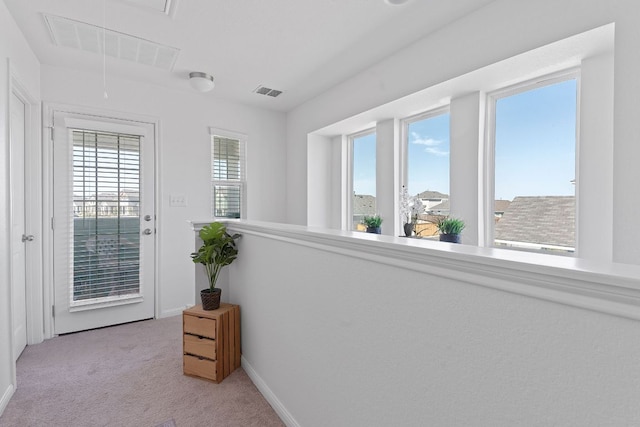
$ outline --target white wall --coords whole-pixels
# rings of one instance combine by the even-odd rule
[[[576,220],[578,256],[585,259],[602,260],[612,259],[612,239],[603,239],[601,235],[612,236],[614,227],[613,192],[613,174],[608,172],[613,170],[613,128],[614,116],[613,111],[614,99],[613,76],[614,72],[612,58],[608,55],[601,55],[582,62],[581,79],[580,102],[581,116],[596,118],[592,120],[581,120],[579,134],[580,144],[578,150],[578,160],[577,164],[579,179],[576,187],[578,207]],[[599,223],[599,232],[580,233],[580,230],[593,229],[587,225]],[[589,170],[589,174],[581,174],[580,170]]]
[[[637,101],[640,97],[640,58],[637,54],[640,47],[640,27],[637,22],[640,11],[640,2],[629,0],[606,2],[595,0],[543,0],[534,2],[523,0],[498,0],[413,44],[290,112],[287,117],[287,217],[290,223],[303,224],[306,218],[305,208],[307,175],[305,168],[307,134],[332,124],[411,94],[528,51],[615,21],[615,36],[614,151],[612,168],[613,180],[613,260],[636,264],[640,258],[640,230],[635,213],[640,209],[640,195],[634,188],[635,183],[640,182],[640,168],[635,167],[640,156],[640,144],[634,143],[640,133],[640,106]]]
[[[308,182],[309,188],[307,192],[309,195],[309,208],[307,214],[307,224],[311,226],[322,226],[331,221],[329,216],[330,212],[327,207],[332,205],[330,195],[335,194],[335,188],[332,187],[332,165],[334,164],[331,157],[333,145],[330,139],[317,135],[312,135],[309,139],[307,148],[308,152],[307,169],[312,177]]]
[[[395,214],[399,209],[399,199],[396,195],[396,189],[400,187],[400,177],[398,172],[389,174],[388,171],[394,171],[394,165],[399,164],[400,156],[399,131],[400,125],[398,119],[390,119],[376,123],[376,137],[376,210],[383,219],[382,234],[396,236],[401,233],[400,223],[393,220]]]
[[[11,323],[12,318],[9,267],[9,245],[10,227],[8,215],[9,209],[9,132],[7,120],[9,102],[10,98],[8,93],[9,81],[8,63],[10,63],[14,73],[32,96],[38,99],[40,95],[40,86],[39,75],[40,67],[38,62],[6,8],[4,2],[0,2],[0,237],[0,304],[0,414],[6,405],[14,390],[15,384],[15,366],[11,349],[11,338],[12,334]]]
[[[247,169],[248,219],[281,222],[285,219],[285,184],[284,115],[228,102],[217,99],[214,91],[205,95],[192,91],[171,91],[164,87],[126,81],[113,76],[107,76],[108,100],[102,97],[102,76],[48,66],[42,66],[42,98],[45,103],[61,103],[114,111],[120,114],[130,113],[154,117],[160,120],[159,143],[159,177],[160,199],[156,200],[158,221],[159,269],[158,283],[160,316],[176,314],[186,306],[194,303],[193,283],[194,269],[189,255],[193,250],[193,241],[188,220],[210,218],[210,126],[241,133],[247,135]],[[181,194],[187,197],[187,207],[169,207],[170,194]]]
[[[470,267],[455,264],[438,243],[356,233],[306,234],[301,227],[290,228],[233,224],[241,234],[238,260],[229,267],[231,301],[241,305],[243,366],[289,426],[406,426],[640,426],[640,359],[640,329],[637,321],[572,306],[582,299],[576,295],[568,306],[516,293],[520,285],[535,286],[547,270],[538,265],[527,280],[505,266]],[[465,254],[480,253],[491,256],[492,249],[467,247]],[[491,288],[502,279],[514,293]],[[639,318],[638,304],[631,303],[628,312]],[[634,286],[638,286],[638,267],[630,273],[635,275]],[[537,261],[557,257],[537,255]],[[568,270],[565,277],[581,277]]]
[[[464,173],[450,173],[450,215],[459,218],[464,218],[466,225],[462,243],[474,245],[484,242],[484,230],[477,225],[482,222],[479,217],[485,210],[481,208],[482,202],[479,197],[481,193],[478,181],[482,182],[478,159],[481,158],[481,142],[484,135],[484,94],[477,91],[468,95],[452,99],[450,109],[451,122],[450,127],[451,132],[450,136],[451,170]],[[489,209],[493,211],[493,204]]]

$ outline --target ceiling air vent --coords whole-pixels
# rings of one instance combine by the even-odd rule
[[[258,86],[254,91],[256,93],[262,95],[270,96],[275,98],[276,97],[283,93],[283,91],[277,90],[262,86]]]

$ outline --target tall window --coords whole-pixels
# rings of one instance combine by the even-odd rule
[[[352,230],[366,231],[362,222],[364,216],[369,216],[377,213],[376,202],[376,134],[371,131],[367,131],[350,137],[353,152],[352,177]]]
[[[495,207],[494,245],[516,249],[542,251],[560,254],[570,254],[574,252],[575,242],[575,175],[576,153],[577,77],[560,81],[556,80],[544,85],[530,86],[499,95],[495,101]]]
[[[438,218],[449,214],[449,184],[450,162],[450,133],[449,129],[450,115],[448,111],[438,110],[409,119],[406,123],[407,165],[407,191],[409,196],[419,198],[424,208],[419,215],[415,229],[417,234],[423,237],[428,237],[437,235],[436,225]]]
[[[239,138],[230,138],[212,134],[212,209],[214,217],[227,218],[239,218],[244,217],[246,164],[244,144],[243,140]]]

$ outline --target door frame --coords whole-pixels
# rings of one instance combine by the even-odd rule
[[[160,144],[160,120],[156,117],[61,103],[45,103],[43,105],[43,136],[42,165],[43,173],[47,178],[48,185],[44,189],[43,221],[45,225],[47,239],[44,243],[44,276],[48,284],[45,292],[44,311],[45,325],[44,339],[51,338],[55,335],[54,330],[54,315],[53,310],[55,285],[54,280],[54,244],[52,223],[53,215],[53,196],[54,192],[53,181],[53,147],[52,143],[53,135],[53,117],[56,112],[60,112],[87,116],[87,119],[98,121],[102,119],[123,121],[136,123],[144,123],[153,127],[154,167],[154,210],[156,217],[155,225],[157,230],[161,230],[161,219],[158,214],[158,209],[161,191],[160,174],[159,166],[160,162],[159,148]],[[154,279],[153,283],[154,293],[154,319],[159,317],[160,294],[158,277],[159,271],[158,258],[161,234],[156,231],[153,251],[154,265]]]
[[[43,293],[42,256],[43,241],[42,224],[42,178],[40,133],[41,111],[39,101],[32,95],[23,82],[16,68],[8,60],[9,89],[9,97],[14,93],[25,105],[24,138],[24,163],[22,167],[24,175],[24,194],[20,195],[9,194],[9,222],[13,223],[12,212],[12,206],[16,203],[25,203],[25,234],[33,234],[36,238],[25,247],[27,268],[25,272],[26,318],[27,345],[35,344],[43,341]],[[16,171],[16,165],[10,165],[9,175],[10,179]],[[10,261],[9,272],[11,278],[13,266]],[[11,124],[9,120],[9,138],[11,138]],[[13,250],[13,243],[9,241],[9,250]],[[11,351],[14,352],[14,343],[11,339]]]

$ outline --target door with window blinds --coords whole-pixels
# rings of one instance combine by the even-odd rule
[[[154,151],[153,125],[132,125],[128,123],[89,121],[67,113],[56,113],[54,117],[54,268],[55,290],[54,322],[56,334],[71,332],[154,317],[154,259],[155,231],[153,167]]]

